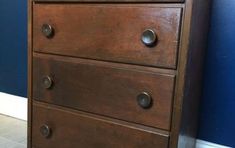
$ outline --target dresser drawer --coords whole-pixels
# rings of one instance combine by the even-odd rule
[[[159,148],[168,148],[168,135],[156,132],[157,131],[150,131],[147,129],[143,129],[131,126],[93,117],[81,113],[77,113],[56,108],[49,105],[45,106],[41,105],[34,105],[33,114],[32,125],[32,147],[39,148],[144,148],[153,148],[157,146]]]
[[[164,75],[156,72],[155,68],[146,68],[139,66],[133,66],[122,64],[112,64],[104,62],[100,62],[89,60],[84,60],[73,58],[56,56],[40,55],[35,54],[33,62],[33,98],[37,100],[80,110],[94,113],[119,119],[142,124],[159,128],[169,130],[170,124],[173,93],[174,81],[174,75]]]
[[[135,4],[86,4],[48,4],[38,3],[34,5],[33,22],[33,50],[38,52],[51,53],[91,59],[95,59],[100,60],[151,66],[171,68],[176,68],[177,51],[179,40],[179,32],[181,17],[181,8],[168,8],[158,4],[145,5]]]

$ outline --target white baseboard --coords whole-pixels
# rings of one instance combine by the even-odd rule
[[[0,114],[2,114],[13,117],[24,120],[27,120],[27,98],[17,96],[4,93],[0,92]],[[196,148],[232,148],[230,147],[224,146],[209,142],[198,139],[196,143]]]
[[[200,140],[198,139],[196,143],[196,148],[231,148],[233,147],[229,147],[217,144],[202,140]]]
[[[4,93],[0,92],[0,114],[2,114],[16,118],[23,120],[27,120],[27,98],[17,96]]]

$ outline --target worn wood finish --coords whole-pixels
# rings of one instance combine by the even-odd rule
[[[130,66],[126,67],[126,68],[118,66],[104,64],[102,63],[96,64],[88,61],[71,58],[67,58],[56,56],[45,56],[34,55],[33,76],[34,83],[33,88],[33,98],[41,101],[55,104],[95,113],[120,119],[169,130],[170,124],[174,82],[174,75],[166,75],[154,72],[147,72],[143,69],[138,71]],[[148,92],[151,96],[153,101],[152,106],[148,109],[144,109],[138,105],[137,96],[142,92]],[[54,86],[49,90],[44,88],[42,84],[42,78],[47,75],[51,76],[54,81]]]
[[[33,141],[34,147],[64,147],[68,146],[77,147],[80,143],[83,148],[125,147],[130,148],[146,147],[171,148],[194,148],[197,130],[197,116],[201,91],[201,86],[203,63],[203,57],[206,44],[210,5],[210,0],[99,0],[29,0],[29,74],[29,91],[28,148],[32,148],[31,142]],[[140,40],[141,31],[150,25],[157,26],[160,42],[156,47],[150,48],[143,46]],[[138,106],[135,98],[137,93],[144,90],[150,90],[155,102],[151,109],[142,109]],[[43,38],[40,28],[41,23],[51,23],[55,29],[55,38],[47,39]],[[50,125],[55,133],[55,138],[43,139],[38,130],[39,126],[45,122]],[[48,74],[54,79],[54,86],[49,90],[43,90],[40,84],[41,76]],[[169,26],[176,29],[168,30],[160,28]],[[89,31],[98,33],[88,36]],[[161,46],[168,50],[163,50]],[[95,136],[99,138],[89,138]],[[35,48],[40,46],[44,48]],[[131,37],[128,35],[136,35]],[[32,66],[34,71],[32,74]],[[173,100],[169,99],[173,96]],[[139,139],[143,139],[144,143]]]
[[[32,1],[30,0],[28,0],[28,23],[27,21],[28,29],[28,47],[28,73],[28,90],[27,94],[28,100],[28,112],[27,123],[28,121],[27,128],[27,148],[31,148],[31,139],[32,119],[31,121],[32,113],[32,51],[32,26],[32,9],[33,9],[32,5]]]
[[[164,3],[175,2],[182,3],[186,0],[34,0],[32,1],[39,2],[105,2],[109,3],[111,2],[115,3],[128,2],[136,2],[134,3],[139,2],[159,2]]]
[[[34,27],[33,32],[34,38],[33,42],[34,46],[34,51],[48,53],[50,53],[102,60],[153,66],[171,68],[175,68],[179,37],[179,29],[181,17],[181,8],[162,8],[155,4],[147,6],[143,5],[128,5],[118,4],[114,5],[96,4],[92,5],[74,4],[34,4]],[[148,47],[143,44],[141,40],[142,33],[146,29],[152,29],[156,32],[158,39],[156,46],[152,47]],[[43,36],[41,32],[41,26],[46,23],[54,27],[54,37],[49,39]]]
[[[182,28],[181,39],[182,37],[179,53],[178,72],[176,82],[176,88],[175,93],[173,114],[172,123],[172,128],[170,144],[170,148],[194,148],[196,143],[197,133],[197,123],[199,108],[199,104],[201,96],[202,88],[202,81],[204,54],[207,47],[207,36],[209,25],[210,8],[211,4],[211,0],[187,0],[185,6],[184,18]]]
[[[73,148],[77,147],[88,148],[111,148],[109,147],[118,148],[152,148],[156,146],[163,148],[168,148],[168,135],[166,135],[152,131],[130,127],[114,122],[103,120],[96,118],[73,112],[68,111],[53,107],[49,105],[44,106],[42,105],[34,105],[33,115],[33,125],[32,134],[33,138],[32,145],[33,147],[42,148],[50,148],[54,147],[59,148]],[[45,124],[48,125],[51,129],[52,134],[48,139],[43,137],[39,131],[40,127]]]

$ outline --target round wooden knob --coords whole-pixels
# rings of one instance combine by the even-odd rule
[[[155,32],[151,29],[146,29],[142,34],[142,35],[141,39],[143,43],[147,46],[154,46],[156,44],[157,40],[157,36]]]
[[[44,88],[47,89],[51,88],[53,84],[53,80],[50,78],[52,77],[46,76],[44,78],[43,76],[42,83]]]
[[[47,125],[42,125],[40,128],[40,132],[43,137],[48,138],[51,136],[51,130],[49,126]]]
[[[48,24],[43,24],[41,30],[42,28],[42,32],[45,37],[49,38],[53,37],[54,33],[54,30],[52,26]]]
[[[148,108],[150,108],[152,104],[152,100],[151,96],[147,93],[145,92],[140,93],[137,97],[137,101],[139,105],[140,106],[145,109]]]

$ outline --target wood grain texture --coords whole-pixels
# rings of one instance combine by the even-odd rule
[[[33,24],[34,22],[33,37],[34,51],[79,57],[93,59],[126,63],[171,68],[176,68],[176,58],[178,46],[179,34],[179,29],[181,17],[181,8],[162,8],[155,4],[143,6],[143,5],[118,4],[114,5],[96,4],[92,5],[72,4],[34,4],[34,15]],[[146,29],[153,29],[157,33],[158,39],[157,45],[153,47],[148,47],[143,44],[141,40],[142,32]],[[55,34],[53,38],[49,39],[43,36],[41,32],[41,28],[44,23],[53,25]]]
[[[132,3],[136,2],[134,3],[138,2],[136,3],[141,2],[159,2],[163,3],[166,2],[164,3],[175,2],[182,3],[186,0],[32,0],[35,2],[104,2],[108,3],[112,2],[114,3],[129,2],[134,2]]]
[[[113,122],[92,117],[77,113],[59,109],[48,105],[45,106],[41,105],[34,105],[33,115],[33,133],[32,131],[33,138],[32,145],[36,148],[50,148],[54,147],[59,148],[73,148],[77,147],[88,148],[111,148],[109,147],[118,148],[152,148],[157,146],[160,148],[168,148],[168,135],[164,135],[156,132],[130,127]],[[52,135],[47,139],[42,136],[39,131],[40,127],[45,124],[51,128]]]
[[[179,53],[178,74],[177,74],[175,95],[174,102],[173,116],[172,121],[172,128],[170,144],[170,148],[194,148],[197,136],[198,127],[197,129],[198,122],[199,104],[201,98],[202,90],[202,79],[204,59],[204,54],[207,47],[207,34],[208,34],[211,0],[187,0],[186,2],[184,15],[182,27],[181,40],[182,38]]]
[[[211,0],[195,0],[193,6],[191,26],[190,35],[190,42],[188,50],[188,58],[186,68],[184,96],[181,119],[181,123],[179,137],[179,146],[191,147],[195,146],[197,136],[198,128],[198,117],[200,106],[200,100],[202,96],[202,86],[203,74],[204,56],[207,46],[207,34],[208,34]]]
[[[30,0],[28,0],[28,20],[27,24],[28,30],[27,34],[28,36],[28,68],[28,90],[27,94],[28,100],[28,112],[27,123],[28,121],[27,128],[27,148],[31,148],[31,144],[32,136],[31,138],[32,120],[31,121],[32,113],[32,51],[32,26],[32,10],[33,12],[32,1]]]
[[[126,147],[131,148],[145,147],[174,148],[194,148],[197,129],[197,117],[201,92],[201,86],[203,63],[203,57],[206,46],[207,34],[210,6],[210,0],[155,0],[33,0],[29,0],[29,82],[29,101],[28,148],[32,148],[31,144],[32,140],[35,147],[74,147],[76,137],[81,137],[81,141],[76,141],[84,148]],[[145,47],[140,40],[141,31],[150,25],[154,26],[160,40],[158,46],[151,48]],[[154,101],[152,108],[145,110],[137,106],[136,95],[143,90],[150,91]],[[43,139],[37,129],[45,122],[50,125],[55,133],[55,139]],[[55,36],[50,39],[44,38],[40,30],[41,23],[50,23],[55,29]],[[50,75],[55,83],[51,90],[42,90],[41,79],[43,75]],[[69,142],[61,143],[66,138]],[[33,129],[33,139],[30,138]],[[81,3],[83,2],[96,2],[94,3]],[[170,27],[169,31],[164,27]],[[141,139],[147,142],[142,143]],[[97,36],[91,34],[95,32]],[[34,57],[32,62],[32,52]],[[93,136],[99,139],[91,138]],[[32,123],[31,114],[33,118]]]
[[[45,56],[34,56],[33,64],[33,98],[41,101],[46,102],[90,112],[129,121],[164,129],[169,130],[170,124],[172,103],[174,84],[174,75],[166,75],[154,72],[145,72],[145,69],[140,70],[132,69],[132,65],[125,68],[121,67],[116,67],[111,64],[94,63],[89,63],[89,61],[71,58],[67,58],[56,56]],[[151,96],[153,100],[152,108],[144,109],[139,106],[136,97],[142,92],[148,92]],[[47,75],[51,76],[54,82],[54,85],[50,90],[43,88],[42,83],[42,78]]]

